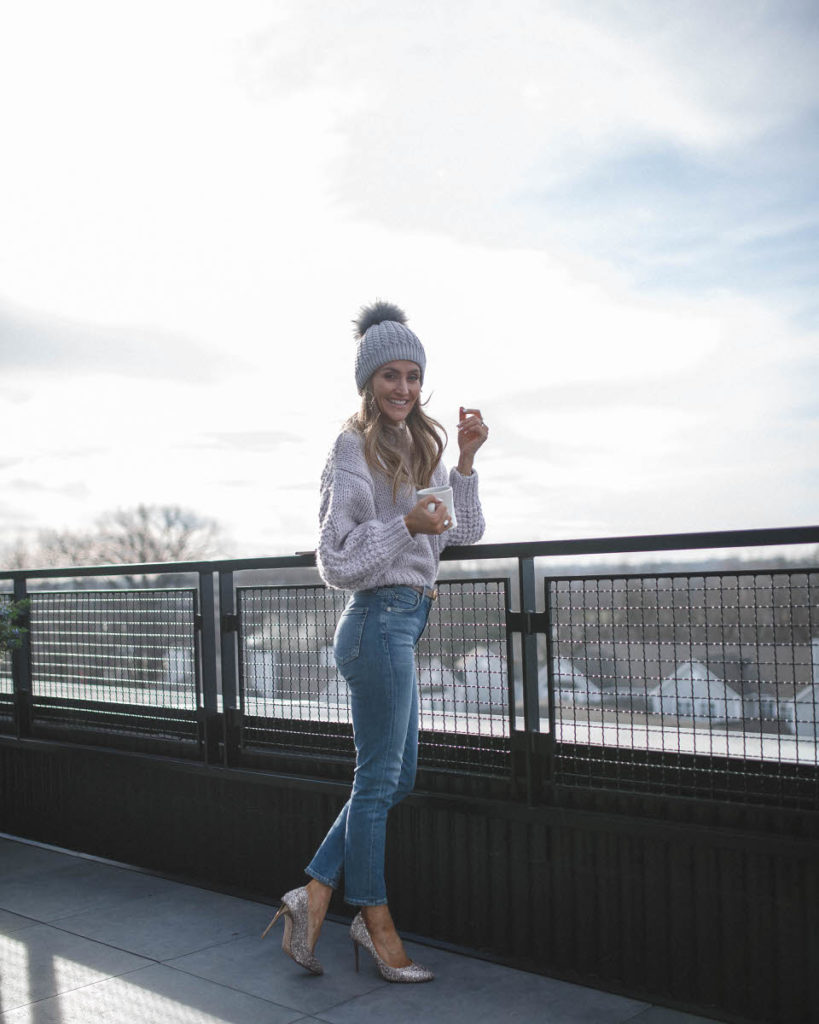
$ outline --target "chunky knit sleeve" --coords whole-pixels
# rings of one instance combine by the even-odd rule
[[[454,466],[449,473],[449,483],[453,488],[453,494],[457,526],[441,535],[441,548],[452,545],[466,545],[476,543],[484,536],[485,524],[478,489],[478,474],[474,472],[468,476],[462,476]],[[446,483],[446,478],[441,482]]]
[[[326,465],[321,481],[320,526],[317,562],[321,576],[328,586],[339,589],[355,589],[368,586],[373,578],[384,565],[395,562],[414,542],[400,513],[383,521],[377,517],[373,480],[363,455],[359,438],[348,432],[340,435]]]

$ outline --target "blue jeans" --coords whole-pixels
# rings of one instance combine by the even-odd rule
[[[431,600],[408,586],[391,586],[356,592],[349,601],[337,625],[333,646],[337,667],[349,686],[356,753],[356,765],[351,795],[305,871],[313,878],[336,889],[344,877],[345,901],[356,906],[372,906],[387,903],[384,871],[387,812],[413,789],[416,774],[418,739],[418,698],[414,651],[427,622]]]

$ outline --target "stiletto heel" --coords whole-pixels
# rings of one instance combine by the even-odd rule
[[[283,903],[277,911],[275,915],[270,922],[264,931],[261,936],[262,939],[265,938],[268,933],[272,928],[283,913],[285,913],[285,907]]]
[[[308,926],[308,909],[309,903],[306,888],[302,887],[285,894],[281,900],[281,905],[262,935],[262,939],[267,935],[280,916],[284,916],[284,932],[281,949],[297,963],[315,975],[323,975],[323,967],[314,955],[307,942]]]
[[[414,962],[402,968],[393,968],[385,962],[376,949],[360,911],[354,919],[351,925],[350,934],[354,945],[356,965],[358,971],[358,948],[361,944],[373,957],[380,975],[385,981],[403,983],[417,983],[430,981],[434,979],[434,974],[429,970]]]

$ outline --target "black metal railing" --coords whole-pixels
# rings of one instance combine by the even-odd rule
[[[466,779],[529,801],[550,800],[558,791],[595,788],[819,809],[819,571],[814,552],[802,562],[785,558],[780,566],[746,559],[751,548],[819,544],[819,526],[794,529],[580,540],[450,549],[428,631],[419,646],[420,767],[430,785]],[[346,596],[319,583],[310,554],[283,558],[0,572],[13,589],[0,599],[31,597],[27,641],[21,651],[0,658],[0,733],[163,753],[229,766],[265,767],[308,773],[349,774],[353,753],[348,694],[332,660],[332,636]],[[650,571],[637,565],[616,573],[584,568],[567,574],[561,562],[571,557],[732,549],[746,554],[745,568]],[[196,578],[196,586],[156,587],[161,580]]]
[[[682,795],[783,800],[809,793],[814,786],[819,732],[816,712],[819,678],[819,573],[808,571],[753,571],[629,576],[550,579],[547,598],[552,614],[551,643],[556,711],[556,782],[585,786],[604,781],[629,789],[662,788]]]

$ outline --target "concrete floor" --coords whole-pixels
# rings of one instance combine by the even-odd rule
[[[179,1024],[214,1022],[234,1024],[274,1024],[318,1022],[367,1024],[521,1022],[567,1024],[710,1024],[706,1019],[425,946],[408,944],[409,955],[433,969],[438,977],[428,985],[396,985],[383,982],[363,950],[360,974],[356,973],[346,925],[326,922],[317,952],[326,970],[322,977],[311,977],[281,952],[281,923],[263,943],[258,937],[272,915],[271,907],[143,873],[133,869],[0,835],[0,1023],[7,1024]]]

